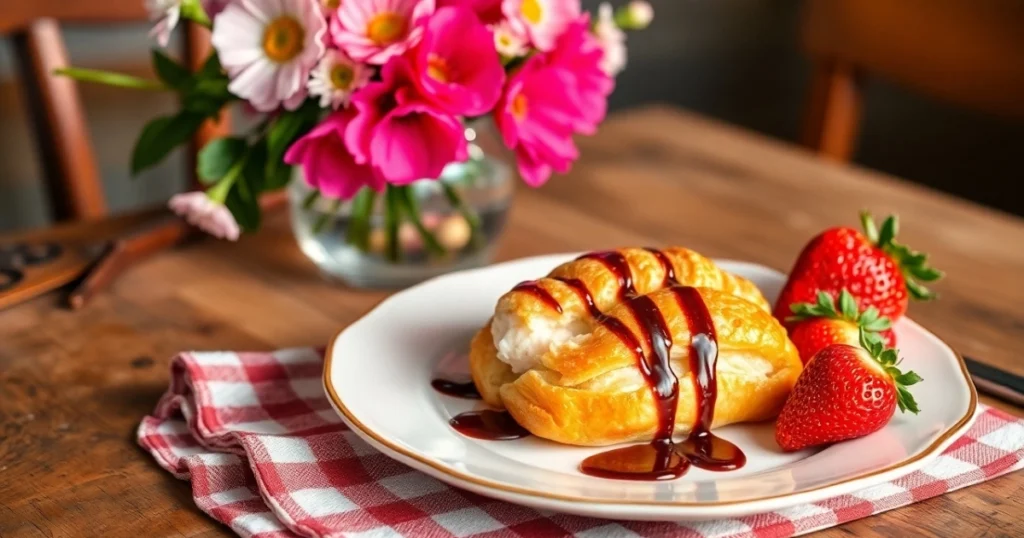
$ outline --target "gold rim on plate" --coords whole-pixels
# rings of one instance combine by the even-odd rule
[[[329,398],[351,426],[394,452],[435,469],[444,475],[482,487],[530,497],[560,501],[602,504],[659,507],[675,506],[698,507],[726,506],[777,499],[804,494],[868,478],[911,465],[938,452],[948,439],[969,422],[975,414],[978,396],[962,356],[938,336],[928,332],[940,342],[957,358],[964,381],[969,389],[970,401],[966,414],[934,440],[925,450],[910,458],[889,466],[840,481],[807,489],[776,495],[731,501],[695,502],[659,502],[614,500],[555,494],[518,486],[512,486],[455,470],[399,446],[368,427],[351,412],[341,399],[330,379],[330,375],[334,346],[344,330],[332,339],[325,352],[323,382]],[[383,300],[369,309],[359,320],[377,308]]]

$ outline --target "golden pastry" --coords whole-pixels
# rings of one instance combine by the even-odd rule
[[[799,358],[785,331],[769,313],[769,304],[751,282],[723,271],[702,255],[680,248],[661,250],[631,249],[591,254],[556,268],[548,277],[519,285],[499,300],[494,317],[472,340],[470,356],[471,373],[478,390],[490,405],[507,408],[516,420],[535,435],[573,445],[599,445],[655,438],[666,402],[675,403],[669,427],[679,433],[689,431],[699,419],[706,398],[691,371],[709,366],[698,361],[691,341],[699,332],[717,343],[717,365],[711,362],[711,371],[717,393],[712,422],[704,427],[772,418],[777,413],[802,368]],[[657,396],[651,385],[675,382],[678,388],[670,400]],[[661,360],[669,362],[673,375],[652,375]]]

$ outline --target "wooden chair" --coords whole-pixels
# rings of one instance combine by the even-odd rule
[[[990,113],[1024,120],[1024,0],[806,0],[802,30],[803,46],[812,59],[814,69],[803,131],[803,143],[828,158],[847,162],[852,157],[862,105],[861,82],[865,75],[876,75],[941,100]]]
[[[10,35],[14,48],[14,52],[36,137],[54,219],[58,221],[101,218],[108,214],[97,165],[84,117],[83,108],[73,79],[52,75],[55,69],[68,66],[68,56],[60,31],[60,23],[85,24],[101,24],[146,21],[147,14],[142,0],[108,0],[87,2],[59,0],[0,1],[0,35]],[[210,49],[208,31],[194,24],[185,26],[183,59],[196,69],[205,59]],[[226,118],[218,122],[208,122],[195,137],[190,158],[208,140],[228,131]],[[140,51],[146,45],[139,42]]]

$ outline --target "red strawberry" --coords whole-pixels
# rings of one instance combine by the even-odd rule
[[[912,371],[903,374],[897,367],[898,359],[896,350],[891,349],[883,350],[881,342],[865,343],[865,347],[836,344],[824,348],[808,362],[786,402],[776,422],[776,441],[783,450],[789,451],[861,437],[881,429],[893,416],[897,405],[902,412],[918,413],[918,406],[906,387],[922,380]]]
[[[788,316],[794,303],[814,302],[817,293],[822,290],[835,298],[844,287],[854,296],[860,309],[876,307],[880,316],[895,322],[906,313],[909,297],[921,300],[933,299],[935,295],[920,283],[938,280],[943,274],[927,265],[927,255],[916,252],[894,241],[898,228],[897,218],[891,215],[878,229],[869,213],[863,211],[861,218],[865,234],[848,227],[838,227],[827,230],[813,239],[800,254],[775,306],[775,316],[781,320]]]
[[[789,333],[790,338],[797,348],[805,365],[819,351],[828,345],[835,344],[860,345],[861,331],[872,341],[882,341],[888,349],[896,346],[896,339],[889,320],[879,316],[876,307],[869,307],[863,313],[858,312],[855,300],[845,288],[839,293],[838,310],[831,296],[824,292],[819,292],[816,304],[800,303],[792,305],[793,315],[785,319],[788,323],[792,323]]]

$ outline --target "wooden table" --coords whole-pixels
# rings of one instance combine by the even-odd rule
[[[189,485],[161,471],[133,441],[135,427],[166,388],[169,357],[183,349],[268,349],[322,344],[386,294],[346,289],[325,283],[294,245],[286,219],[281,215],[258,234],[233,244],[207,241],[158,256],[128,274],[80,313],[58,309],[52,295],[0,313],[0,536],[225,536],[230,532],[201,513],[192,503]],[[831,224],[857,224],[857,210],[870,207],[878,216],[897,211],[903,216],[901,238],[914,247],[932,253],[935,265],[948,272],[939,303],[913,305],[911,315],[965,353],[1023,375],[1024,337],[1024,221],[879,174],[821,162],[799,149],[672,109],[659,107],[634,111],[613,117],[596,137],[579,141],[584,157],[568,177],[556,178],[541,190],[521,189],[499,252],[502,259],[545,253],[633,245],[686,245],[709,255],[751,260],[786,271],[806,239]],[[1019,535],[1024,511],[1024,480],[1019,473],[831,530],[826,535],[890,536],[924,533],[942,536]],[[1019,416],[1023,410],[1000,405]]]

